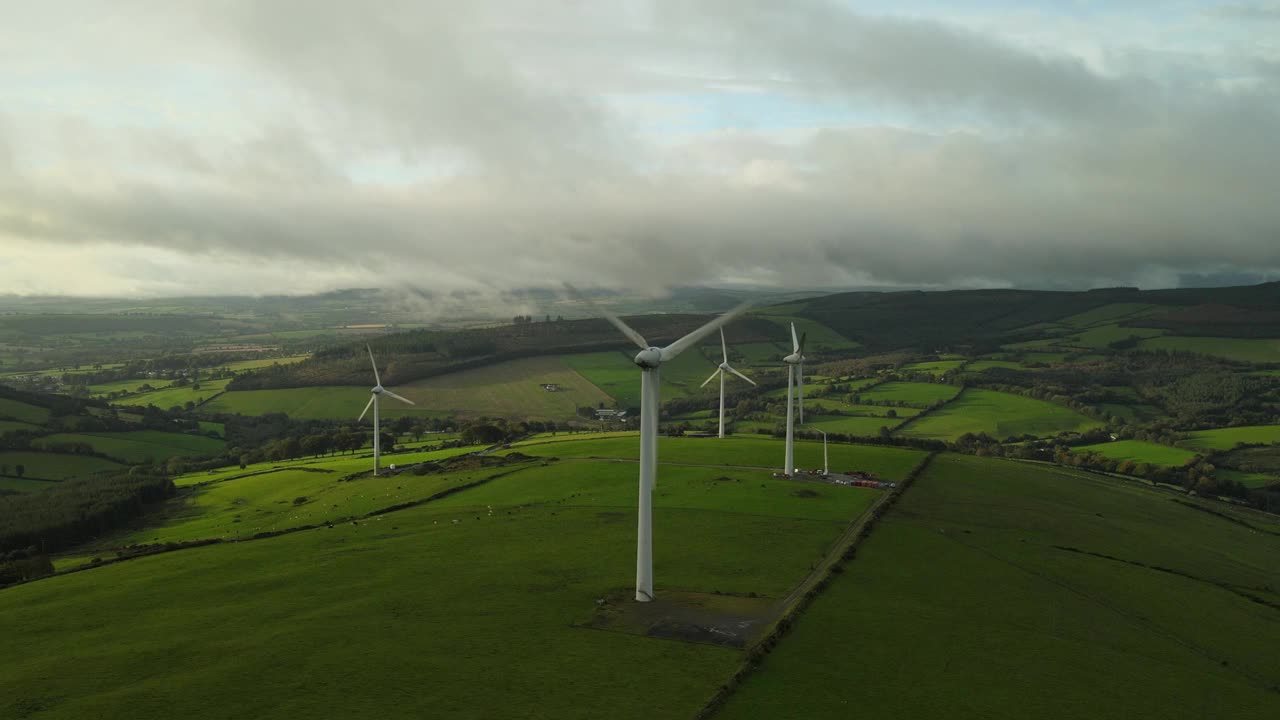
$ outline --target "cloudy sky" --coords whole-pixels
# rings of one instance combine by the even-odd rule
[[[648,288],[697,283],[753,283],[788,286],[1083,287],[1123,284],[1157,287],[1227,278],[1280,278],[1280,2],[1114,2],[650,0],[346,1],[0,0],[0,294],[98,294],[293,293],[382,284],[454,290],[576,284]]]

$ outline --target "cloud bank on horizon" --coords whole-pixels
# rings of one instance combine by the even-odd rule
[[[0,294],[137,294],[284,293],[384,284],[460,291],[574,284],[647,288],[710,282],[798,286],[1034,287],[1169,286],[1190,279],[1280,277],[1280,2],[1075,3],[704,0],[700,2],[386,1],[363,7],[335,0],[51,2],[7,12],[0,38]]]

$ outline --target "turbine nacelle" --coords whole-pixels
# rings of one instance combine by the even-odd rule
[[[384,392],[384,388],[379,384],[371,389],[372,394],[381,394]]]
[[[804,361],[804,356],[799,353],[794,353],[783,358],[783,361],[788,364],[794,365],[798,365]]]
[[[661,348],[651,346],[640,351],[634,358],[634,363],[638,366],[645,369],[655,369],[659,367],[663,359]]]

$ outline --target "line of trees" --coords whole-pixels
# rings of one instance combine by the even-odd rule
[[[116,528],[143,513],[147,504],[170,497],[174,491],[172,480],[164,475],[135,470],[104,477],[63,481],[44,491],[0,497],[0,552],[24,551],[34,547],[40,555],[62,550]]]

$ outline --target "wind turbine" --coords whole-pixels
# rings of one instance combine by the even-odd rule
[[[795,472],[794,457],[794,412],[793,391],[798,367],[802,372],[804,336],[797,337],[793,322],[791,323],[791,332],[793,343],[793,353],[783,358],[788,367],[788,382],[786,428],[785,457],[784,474],[790,476]]]
[[[725,375],[726,371],[733,374],[755,386],[756,383],[732,367],[728,363],[727,346],[722,328],[720,328],[720,337],[722,346],[723,360],[716,370],[700,387],[705,387],[709,382],[719,376],[720,380],[719,411],[719,438],[725,438]]]
[[[823,449],[824,463],[822,476],[825,477],[829,476],[828,445],[826,432],[819,429],[818,431],[823,437]]]
[[[654,600],[652,557],[652,494],[656,479],[658,415],[660,408],[660,367],[663,362],[671,360],[709,334],[746,310],[750,303],[743,303],[663,348],[650,345],[641,335],[608,310],[597,306],[570,286],[566,286],[572,294],[592,307],[642,350],[632,360],[641,369],[641,395],[638,522],[635,601],[646,602]]]
[[[800,424],[804,425],[804,362],[806,358],[803,354],[804,343],[806,335],[802,334],[799,340],[796,339],[796,334],[794,323],[791,323],[791,330],[794,352],[799,354],[799,358],[796,366],[797,370],[797,377],[796,381],[798,390],[798,418]]]
[[[373,439],[374,461],[374,476],[378,475],[380,471],[380,395],[386,395],[401,401],[409,405],[416,405],[413,402],[387,389],[382,386],[372,351],[370,346],[366,345],[375,376],[376,384],[371,390],[372,395],[368,403],[358,418],[357,423],[361,422],[372,406],[373,412]]]

